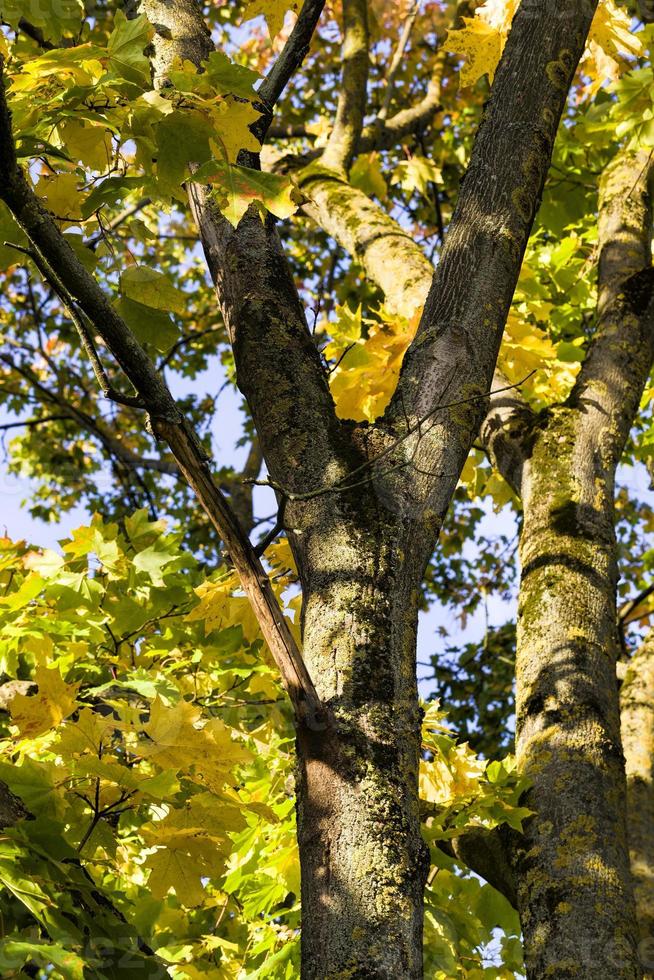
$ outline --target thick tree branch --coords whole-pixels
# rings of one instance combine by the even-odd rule
[[[293,636],[280,608],[269,581],[247,537],[242,531],[225,498],[214,482],[204,453],[198,440],[145,351],[112,306],[96,281],[81,263],[49,214],[35,195],[17,163],[3,81],[0,71],[0,195],[29,240],[52,285],[63,283],[68,293],[112,353],[147,408],[153,433],[167,442],[179,467],[226,546],[245,592],[255,611],[265,639],[277,664],[298,718],[307,723],[317,724],[323,717],[323,709]]]
[[[513,907],[517,907],[517,891],[515,877],[510,861],[511,835],[516,833],[503,826],[490,830],[483,828],[472,828],[449,841],[439,842],[440,849],[479,875],[506,897]]]
[[[408,318],[424,304],[433,276],[434,268],[421,249],[401,225],[361,191],[351,186],[346,179],[334,174],[309,170],[304,178],[300,177],[300,186],[308,199],[302,209],[362,266],[368,278],[384,292],[387,305]]]
[[[339,95],[334,125],[321,160],[323,167],[339,173],[347,173],[354,157],[362,130],[367,101],[367,85],[369,62],[369,44],[367,0],[343,0],[343,39],[341,89]]]
[[[654,824],[654,630],[650,632],[629,663],[620,691],[621,730],[627,780],[628,831],[630,858],[639,928],[642,939],[650,939],[654,933],[654,837],[652,831]]]
[[[652,218],[650,186],[654,170],[651,154],[620,151],[603,175],[600,186],[599,217],[598,225],[600,249],[596,332],[569,400],[571,405],[583,407],[586,423],[602,430],[607,447],[615,457],[621,453],[654,358],[654,273],[651,254]]]
[[[416,337],[405,358],[396,392],[386,415],[386,424],[402,427],[406,414],[421,417],[446,396],[449,401],[489,389],[507,315],[549,165],[556,132],[597,3],[575,0],[562,5],[549,0],[537,4],[524,0],[515,17],[477,136],[469,165]],[[423,473],[438,472],[445,452],[454,473],[462,466],[483,414],[476,406],[467,413],[446,414],[418,448],[419,468]],[[437,485],[426,476],[417,486],[403,488],[414,497],[421,497],[437,515],[445,513],[455,481],[443,480]]]
[[[323,481],[326,472],[339,463],[335,457],[344,438],[334,407],[323,365],[307,325],[303,309],[272,218],[262,222],[256,210],[246,213],[236,230],[221,216],[206,187],[188,182],[187,191],[227,330],[234,350],[238,386],[247,399],[269,471],[275,479],[305,488]],[[199,67],[212,48],[197,0],[185,0],[172,6],[160,0],[142,0],[140,7],[156,27],[152,59],[156,85],[165,85],[166,74],[175,57],[184,56]],[[248,158],[250,166],[258,162]]]
[[[480,440],[485,451],[496,468],[519,498],[521,494],[523,469],[528,454],[532,430],[536,416],[518,388],[491,395],[487,412],[480,428]],[[507,381],[497,368],[493,380],[493,389],[499,389],[501,381]]]

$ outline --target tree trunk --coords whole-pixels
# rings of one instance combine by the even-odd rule
[[[527,803],[535,812],[515,853],[518,899],[524,933],[527,970],[529,978],[637,978],[640,974],[625,821],[625,782],[615,664],[618,645],[615,610],[616,562],[613,505],[613,470],[600,417],[561,406],[537,422],[522,482],[524,521],[520,550],[522,569],[516,663],[516,744],[520,768],[532,781]]]
[[[654,633],[650,633],[629,664],[620,692],[622,738],[624,747],[627,783],[628,839],[640,937],[640,958],[650,977],[654,972]]]
[[[420,737],[415,658],[420,561],[408,561],[399,545],[398,521],[375,503],[353,515],[328,517],[310,530],[302,542],[300,564],[305,598],[303,638],[304,654],[322,700],[331,708],[335,722],[331,732],[298,731],[298,829],[302,875],[302,976],[308,980],[332,977],[383,978],[421,978],[423,893],[430,858],[420,833],[417,785]]]

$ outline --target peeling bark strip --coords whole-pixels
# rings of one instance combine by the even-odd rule
[[[265,572],[247,537],[243,532],[226,499],[213,480],[201,445],[181,413],[164,382],[146,353],[110,303],[94,279],[83,266],[47,211],[38,200],[17,163],[2,78],[0,73],[0,195],[31,243],[35,260],[57,292],[62,293],[69,308],[81,311],[107,346],[136,391],[149,415],[154,432],[165,438],[178,465],[229,550],[245,591],[257,614],[258,621],[299,720],[311,724],[324,725],[324,714],[296,643],[284,619]]]

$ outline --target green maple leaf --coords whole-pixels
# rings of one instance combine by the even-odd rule
[[[167,276],[146,266],[132,266],[123,272],[120,279],[121,291],[124,296],[153,309],[176,313],[182,316],[186,311],[189,297],[181,290],[175,286]]]
[[[107,49],[109,65],[111,74],[146,89],[150,88],[151,76],[149,60],[143,53],[155,31],[144,15],[128,20],[120,9],[115,13],[113,30],[108,40]]]
[[[220,161],[213,161],[200,168],[195,178],[215,184],[215,195],[220,211],[235,228],[252,203],[257,205],[262,212],[269,211],[281,220],[295,213],[299,205],[299,195],[297,189],[287,177],[235,165],[230,165]]]

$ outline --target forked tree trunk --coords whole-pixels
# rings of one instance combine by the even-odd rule
[[[308,980],[324,980],[328,977],[421,978],[422,970],[423,890],[429,866],[429,855],[420,833],[417,790],[420,729],[415,660],[417,604],[421,567],[398,548],[398,522],[381,506],[360,507],[356,517],[326,519],[302,544],[301,570],[305,599],[303,650],[320,695],[334,713],[333,731],[298,732],[298,828],[302,875],[302,976]]]
[[[605,465],[603,434],[580,411],[562,407],[554,410],[532,434],[533,443],[523,476],[524,523],[520,548],[522,571],[518,620],[516,676],[516,742],[519,767],[533,782],[526,802],[535,812],[514,855],[528,977],[585,980],[640,977],[635,920],[626,835],[624,762],[621,746],[619,704],[615,671],[618,646],[615,610],[616,564],[613,503],[613,467]]]

